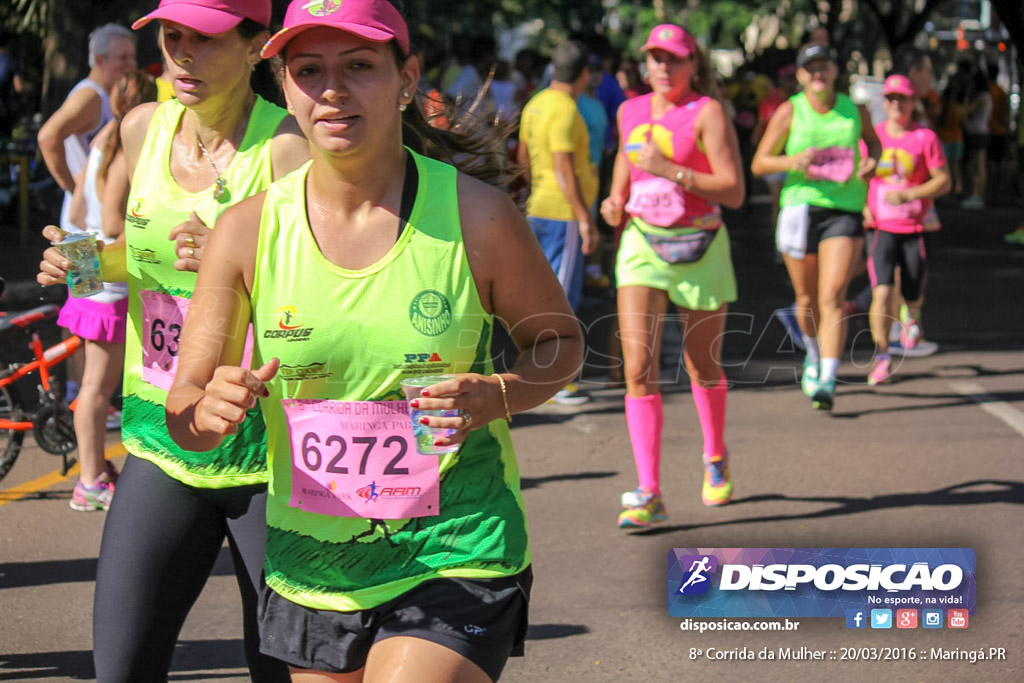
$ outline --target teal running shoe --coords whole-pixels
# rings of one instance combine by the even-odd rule
[[[819,368],[819,361],[812,358],[806,354],[803,364],[803,370],[801,380],[801,388],[805,396],[809,398],[813,397],[818,388]]]
[[[819,382],[818,387],[812,397],[812,407],[816,410],[831,411],[834,405],[835,389],[835,379],[833,378],[826,381]]]

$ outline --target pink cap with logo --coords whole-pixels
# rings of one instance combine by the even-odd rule
[[[133,23],[132,28],[137,30],[154,20],[161,19],[176,22],[201,33],[211,35],[224,33],[234,28],[244,19],[249,19],[263,26],[269,26],[272,10],[271,0],[161,0],[157,9]]]
[[[262,55],[267,58],[277,55],[289,41],[306,30],[319,27],[329,27],[339,29],[372,42],[387,42],[393,39],[397,42],[403,54],[409,55],[409,35],[406,23],[398,10],[388,0],[293,0],[287,9],[282,30],[273,35],[263,48]]]
[[[653,28],[642,50],[646,52],[655,49],[660,49],[682,58],[686,58],[695,53],[697,48],[696,40],[688,31],[674,24],[662,24]]]
[[[909,97],[914,97],[916,92],[912,83],[906,76],[898,74],[893,74],[886,79],[883,86],[883,95],[897,94]]]

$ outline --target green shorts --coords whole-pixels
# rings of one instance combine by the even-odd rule
[[[671,302],[677,306],[693,310],[711,311],[737,299],[737,287],[732,263],[729,236],[725,226],[719,227],[719,232],[702,258],[696,262],[672,265],[662,260],[648,243],[637,224],[642,222],[634,218],[624,231],[617,256],[616,269],[617,287],[640,286],[666,291]],[[694,228],[669,230],[643,223],[645,231],[655,235],[671,235],[698,231]]]

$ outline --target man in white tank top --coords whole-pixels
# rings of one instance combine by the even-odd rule
[[[50,173],[65,192],[65,199],[61,214],[60,227],[65,230],[75,229],[69,218],[71,199],[79,174],[84,170],[91,138],[113,117],[110,107],[109,93],[122,73],[136,68],[134,35],[127,28],[114,24],[107,24],[91,32],[89,42],[89,75],[73,88],[62,105],[41,128],[38,137],[38,145]]]

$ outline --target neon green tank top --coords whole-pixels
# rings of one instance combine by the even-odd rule
[[[793,105],[793,117],[789,135],[785,148],[786,155],[793,155],[810,147],[825,150],[832,148],[843,150],[852,150],[854,170],[860,162],[859,140],[861,135],[862,120],[856,105],[846,95],[838,93],[834,108],[824,114],[816,113],[811,107],[804,92],[789,98]],[[788,171],[780,200],[781,206],[794,206],[804,204],[859,213],[863,208],[867,195],[867,184],[857,178],[855,174],[846,182],[840,183],[827,180],[812,180],[804,172]]]
[[[175,270],[175,243],[168,239],[169,232],[195,211],[207,226],[213,227],[218,216],[231,205],[266,188],[272,182],[271,139],[287,112],[257,97],[242,143],[224,173],[228,191],[218,202],[211,187],[196,193],[185,191],[170,174],[171,141],[186,109],[175,99],[161,104],[155,111],[148,128],[131,185],[126,214],[127,269],[130,292],[127,324],[122,439],[128,452],[151,461],[177,480],[196,487],[217,488],[265,482],[268,478],[264,448],[265,430],[259,411],[253,410],[237,434],[227,439],[215,452],[197,453],[181,450],[167,433],[164,408],[176,357],[181,325],[180,305],[191,298],[197,274]]]
[[[306,217],[305,182],[309,166],[270,185],[263,208],[251,300],[255,338],[254,366],[276,356],[281,362],[279,374],[268,384],[269,398],[260,400],[265,414],[271,476],[265,573],[268,586],[291,601],[313,608],[349,611],[377,606],[429,579],[440,577],[492,577],[514,575],[530,563],[525,514],[519,487],[519,473],[506,422],[499,420],[472,432],[459,453],[440,456],[439,516],[386,520],[321,515],[289,505],[292,489],[292,453],[281,399],[329,399],[339,401],[404,401],[399,382],[410,375],[493,371],[489,353],[494,318],[483,309],[467,260],[458,208],[455,168],[409,152],[415,158],[419,180],[415,202],[405,229],[391,250],[379,262],[359,271],[342,269],[326,259],[318,248]]]

